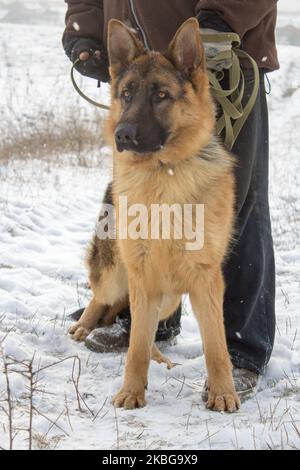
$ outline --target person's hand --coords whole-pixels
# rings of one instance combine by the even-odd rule
[[[84,51],[79,54],[79,58],[80,60],[85,61],[89,59],[90,57],[90,52]],[[93,54],[96,60],[100,60],[101,58],[101,54],[100,50],[96,50]]]
[[[220,71],[231,68],[232,64],[232,42],[229,37],[227,40],[225,39],[226,33],[225,33],[208,28],[201,28],[200,32],[202,36],[203,44],[205,52],[207,68],[214,71]],[[215,39],[213,39],[208,43],[208,35],[213,35]]]
[[[220,40],[209,42],[205,41],[204,44],[205,53],[207,61],[207,67],[214,71],[221,71],[230,68],[232,64],[231,52],[232,48],[232,43],[230,39],[226,40]],[[200,25],[200,34],[213,34],[216,36],[220,35],[221,39],[223,33],[231,33],[232,30],[228,24],[224,22],[224,21],[217,11],[205,10],[200,10],[196,16]],[[222,59],[216,59],[222,55],[225,57]],[[226,57],[226,53],[228,53],[228,57]]]
[[[103,82],[108,82],[110,79],[109,75],[107,54],[97,42],[89,38],[77,38],[71,37],[72,42],[68,44],[68,37],[65,45],[65,49],[71,60],[74,64],[79,59],[80,61],[75,66],[79,73],[85,76],[99,80]]]

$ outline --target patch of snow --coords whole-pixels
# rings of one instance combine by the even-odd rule
[[[280,45],[279,50],[281,70],[269,75],[272,85],[272,94],[268,97],[270,112],[270,198],[277,267],[277,335],[273,354],[256,396],[242,404],[241,410],[236,415],[218,414],[206,410],[201,400],[201,390],[206,377],[204,356],[197,323],[192,314],[189,302],[185,298],[181,332],[176,345],[165,345],[162,352],[178,365],[170,371],[163,365],[151,363],[146,408],[132,411],[114,410],[109,401],[121,385],[126,354],[98,354],[90,352],[84,345],[73,342],[66,332],[71,323],[67,318],[68,314],[86,305],[90,296],[84,264],[85,248],[93,233],[102,196],[111,177],[110,149],[102,148],[94,168],[70,166],[67,154],[58,164],[35,160],[21,161],[15,158],[0,166],[0,339],[6,360],[29,361],[33,358],[33,370],[44,368],[39,375],[39,390],[34,397],[35,407],[58,425],[53,427],[42,415],[34,414],[34,448],[80,449],[114,449],[118,443],[121,449],[237,449],[300,448],[300,442],[294,424],[299,428],[300,412],[300,291],[300,250],[299,246],[300,222],[300,138],[300,87],[288,88],[300,71],[299,59],[300,48]],[[43,98],[52,90],[54,94],[59,80],[61,93],[58,113],[61,117],[71,102],[78,102],[78,109],[89,109],[85,103],[77,100],[68,78],[70,65],[60,46],[61,27],[54,27],[2,24],[0,28],[5,29],[0,44],[7,57],[6,65],[0,69],[0,83],[7,92],[0,95],[1,106],[6,109],[5,95],[13,92],[18,102],[19,116],[31,115],[34,123],[35,107],[27,98],[28,84],[23,76],[29,59],[22,46],[24,39],[32,48],[37,45],[35,60],[30,62],[30,89]],[[26,427],[28,420],[28,381],[18,374],[10,373],[10,383],[14,404],[14,419],[18,427]],[[78,368],[75,356],[81,359],[80,392],[87,406],[81,402],[82,409],[78,408],[74,383]],[[15,448],[27,448],[26,433],[19,433],[15,440]],[[1,434],[1,446],[7,447],[7,435],[4,430]],[[0,394],[5,390],[4,374],[0,374]],[[89,90],[94,93],[94,82],[85,81]],[[6,424],[6,417],[0,408],[0,422]],[[11,60],[11,50],[19,51],[16,60]],[[103,101],[107,98],[107,87],[102,87]]]

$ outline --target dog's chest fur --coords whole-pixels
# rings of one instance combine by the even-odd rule
[[[127,197],[128,207],[134,204],[141,204],[147,208],[149,228],[151,221],[151,207],[155,204],[179,205],[183,208],[185,204],[191,205],[202,204],[204,209],[204,244],[200,250],[186,250],[186,244],[189,240],[184,237],[180,239],[174,239],[174,220],[170,219],[171,238],[155,240],[150,238],[133,240],[129,238],[125,240],[118,240],[121,256],[125,264],[143,272],[149,272],[149,276],[154,277],[164,284],[166,289],[170,286],[176,290],[176,285],[180,286],[180,290],[186,290],[186,284],[183,280],[191,281],[191,277],[196,276],[200,267],[208,266],[217,262],[224,256],[231,233],[233,192],[232,188],[233,184],[230,165],[224,159],[222,166],[215,161],[208,161],[195,157],[174,167],[152,162],[138,162],[134,166],[126,160],[115,163],[114,185],[113,189],[115,206],[119,215],[119,196]],[[193,229],[195,229],[195,220],[193,216]],[[129,217],[128,224],[133,219]]]

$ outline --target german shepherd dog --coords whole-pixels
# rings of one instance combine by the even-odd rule
[[[113,398],[114,406],[129,409],[144,406],[149,364],[151,359],[173,365],[155,346],[154,339],[159,320],[167,319],[179,305],[182,294],[188,293],[202,335],[208,376],[208,409],[232,412],[239,408],[240,402],[233,383],[231,363],[227,348],[223,320],[224,283],[221,266],[230,244],[233,228],[234,187],[233,158],[224,149],[214,136],[215,112],[206,69],[205,56],[197,20],[190,18],[178,29],[165,54],[145,50],[133,31],[117,20],[110,20],[108,31],[108,45],[111,81],[111,107],[106,130],[107,138],[114,151],[114,172],[112,186],[107,193],[106,201],[112,198],[116,213],[116,239],[101,240],[95,236],[91,244],[87,258],[90,285],[94,296],[79,321],[69,329],[76,341],[84,340],[100,319],[112,321],[121,308],[129,302],[132,321],[123,388]],[[202,204],[204,208],[204,244],[200,250],[186,250],[186,239],[172,236],[168,239],[120,238],[120,196],[127,197],[128,205],[141,204],[149,209],[152,204]]]

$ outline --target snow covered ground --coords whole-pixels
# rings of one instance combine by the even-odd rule
[[[277,336],[273,355],[256,397],[245,403],[236,415],[218,414],[207,411],[200,399],[201,386],[205,378],[204,358],[196,324],[187,301],[182,329],[177,345],[167,347],[164,353],[179,365],[170,371],[155,363],[151,364],[147,408],[134,411],[114,410],[109,401],[121,384],[125,354],[95,354],[70,339],[66,333],[69,323],[67,315],[87,302],[89,297],[83,260],[86,245],[92,233],[101,198],[111,173],[111,162],[108,149],[98,147],[86,166],[73,165],[77,155],[65,153],[44,159],[45,149],[39,150],[44,157],[21,160],[13,150],[10,159],[0,164],[0,338],[3,352],[0,361],[2,370],[5,361],[25,361],[34,358],[32,372],[50,365],[38,374],[39,381],[33,396],[32,440],[34,448],[79,449],[287,449],[300,448],[300,181],[299,139],[300,117],[300,48],[289,45],[279,45],[281,70],[270,75],[272,93],[269,97],[271,136],[270,186],[272,215],[277,266]],[[0,68],[0,103],[3,118],[0,127],[3,142],[15,128],[4,129],[5,119],[13,126],[23,125],[29,132],[40,125],[36,117],[41,107],[51,114],[48,125],[63,126],[66,114],[70,115],[75,102],[78,113],[73,115],[90,126],[96,112],[77,99],[67,77],[69,65],[61,50],[60,41],[63,9],[61,3],[53,0],[42,5],[52,8],[51,22],[41,14],[41,1],[25,2],[36,11],[34,24],[23,24],[19,15],[9,22],[3,22],[12,2],[1,0],[0,5],[0,51],[5,54],[5,67]],[[9,376],[14,428],[27,428],[30,415],[29,381],[23,374],[11,372]],[[9,442],[6,396],[6,376],[0,372],[0,446],[7,449]],[[28,448],[28,432],[19,430],[14,440],[14,448]],[[77,388],[78,361],[73,356],[79,357],[81,362],[80,380]],[[27,366],[18,364],[9,367],[25,371]],[[93,85],[88,83],[88,92],[95,93]],[[107,99],[104,88],[102,99]]]

